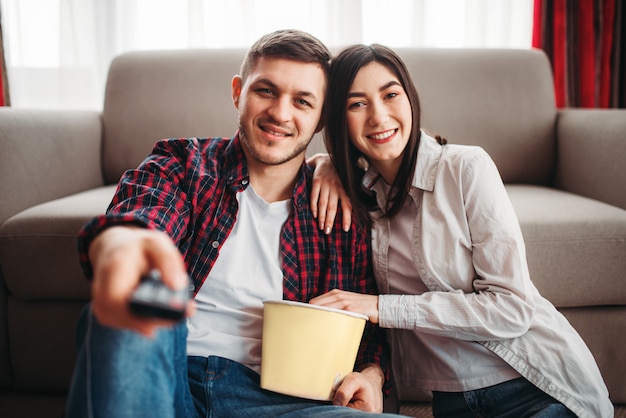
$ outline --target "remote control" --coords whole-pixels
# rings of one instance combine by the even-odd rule
[[[138,316],[176,320],[184,319],[187,304],[191,296],[192,290],[192,286],[178,290],[173,290],[162,282],[160,270],[155,269],[143,276],[139,285],[134,292],[130,300],[129,305],[132,312]]]

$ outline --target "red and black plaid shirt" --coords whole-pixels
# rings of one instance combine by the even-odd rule
[[[88,257],[88,248],[92,239],[105,228],[120,224],[134,224],[166,232],[180,249],[197,292],[206,279],[234,225],[238,209],[236,194],[249,186],[249,176],[245,157],[237,134],[232,138],[187,138],[163,140],[157,143],[151,155],[136,169],[127,171],[121,178],[115,195],[105,215],[94,218],[79,232],[79,254],[85,275],[91,278],[92,272]],[[376,294],[377,290],[372,270],[368,230],[353,224],[349,232],[343,232],[339,212],[331,234],[327,235],[320,231],[310,209],[309,200],[311,186],[312,170],[303,163],[292,197],[292,210],[282,230],[280,243],[284,277],[283,282],[284,299],[305,302],[316,296],[336,288],[362,293]],[[378,327],[368,323],[357,361],[357,367],[370,363],[380,364],[387,375],[383,336]]]

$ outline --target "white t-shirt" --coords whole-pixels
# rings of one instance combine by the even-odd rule
[[[191,356],[218,356],[230,359],[245,365],[256,371],[260,371],[263,310],[263,300],[281,300],[283,295],[283,282],[282,261],[280,257],[280,232],[290,212],[290,200],[268,203],[249,186],[242,192],[237,194],[239,209],[234,226],[205,282],[200,289],[196,297],[197,311],[195,315],[187,320],[189,332],[187,342],[187,354]]]

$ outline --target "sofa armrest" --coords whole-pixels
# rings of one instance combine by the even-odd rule
[[[564,190],[605,202],[626,209],[626,110],[620,109],[563,109],[558,112],[557,121],[557,161],[556,186]]]
[[[37,204],[102,185],[101,154],[102,125],[99,112],[91,111],[53,111],[0,108],[0,194],[2,201],[0,208],[0,226],[13,215],[24,209]]]

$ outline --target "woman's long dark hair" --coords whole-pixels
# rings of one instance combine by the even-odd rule
[[[365,45],[354,45],[344,50],[332,61],[329,81],[325,136],[325,144],[348,196],[352,201],[354,215],[360,220],[371,226],[370,211],[377,209],[375,198],[369,190],[361,185],[365,171],[359,160],[367,157],[353,145],[348,132],[346,116],[348,95],[356,75],[361,68],[369,63],[376,62],[385,66],[397,77],[408,97],[412,113],[412,125],[409,140],[403,153],[398,173],[391,187],[387,207],[383,208],[384,217],[392,218],[400,211],[409,193],[416,165],[418,145],[421,137],[419,96],[405,64],[394,51],[381,45],[375,44],[369,46]]]

